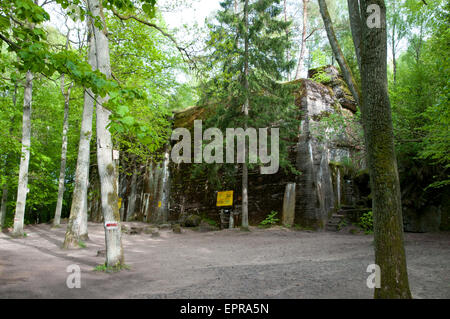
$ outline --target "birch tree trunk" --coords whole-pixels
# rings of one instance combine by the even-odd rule
[[[309,0],[303,0],[303,23],[302,38],[301,47],[298,64],[297,67],[296,75],[295,79],[300,79],[304,70],[304,59],[306,48],[307,35],[308,23],[308,4]]]
[[[84,104],[81,127],[80,138],[76,169],[71,209],[64,242],[63,247],[67,249],[79,247],[79,241],[84,240],[88,238],[87,227],[87,195],[89,176],[90,154],[90,143],[92,136],[92,127],[94,104],[94,93],[89,89],[85,89],[84,98]],[[93,31],[91,26],[88,22],[89,36],[89,55],[88,60],[94,71],[97,68],[96,63],[96,57]]]
[[[113,147],[111,134],[107,128],[110,122],[110,118],[111,112],[103,106],[109,99],[108,95],[103,98],[99,97],[97,107],[96,117],[97,131],[97,151],[98,169],[100,178],[101,196],[101,202],[105,225],[106,257],[106,265],[109,267],[120,267],[124,262],[124,258],[121,237],[120,215],[118,204],[118,195],[115,168],[113,156]],[[95,44],[95,49],[98,69],[109,79],[111,78],[111,71],[108,39],[106,35],[106,25],[103,13],[103,9],[99,0],[87,0],[88,6],[93,15],[101,18],[103,27],[102,31],[93,25]],[[113,224],[118,226],[108,228],[107,224]]]
[[[328,11],[327,5],[325,0],[318,0],[320,11],[324,24],[331,48],[332,48],[333,54],[337,61],[339,65],[344,78],[353,96],[359,105],[361,101],[361,94],[357,85],[355,81],[351,70],[347,63],[339,44],[336,37],[332,23],[330,15]]]
[[[67,156],[67,136],[69,125],[69,108],[70,92],[72,87],[71,83],[69,87],[65,93],[64,87],[65,81],[65,77],[66,76],[62,75],[61,83],[61,87],[62,93],[64,97],[64,116],[62,138],[62,143],[61,160],[59,180],[58,191],[58,197],[57,202],[53,224],[54,227],[59,227],[60,225],[62,207],[64,191],[65,181],[66,160]]]
[[[30,158],[31,136],[31,111],[32,97],[33,75],[29,70],[26,74],[26,80],[24,94],[23,116],[22,133],[22,153],[20,164],[16,208],[14,222],[13,236],[20,237],[24,234],[23,228],[27,193],[28,191],[28,171]]]
[[[244,69],[245,100],[244,109],[243,108],[245,120],[244,129],[245,131],[247,128],[247,124],[249,113],[249,50],[249,0],[245,0],[244,9],[245,38]],[[245,141],[245,148],[244,161],[242,169],[242,225],[241,225],[243,229],[248,229],[248,169],[246,161],[247,160],[248,146],[247,141]]]
[[[381,269],[381,287],[375,290],[375,298],[411,298],[409,286],[404,246],[402,212],[400,187],[394,143],[393,129],[387,79],[387,47],[386,8],[384,0],[361,0],[359,10],[354,12],[356,6],[349,6],[351,22],[357,30],[353,37],[359,34],[363,37],[358,40],[361,46],[361,64],[362,98],[363,102],[361,106],[362,120],[365,134],[366,148],[373,200],[374,228],[375,254],[375,262]],[[379,10],[380,25],[370,27],[367,21],[373,18],[374,10],[374,4]]]

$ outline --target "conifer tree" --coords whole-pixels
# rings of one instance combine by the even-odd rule
[[[293,107],[292,86],[281,82],[284,74],[292,70],[294,61],[287,61],[286,52],[291,46],[286,30],[292,22],[284,20],[283,13],[283,7],[279,0],[239,0],[237,7],[234,0],[226,0],[221,3],[222,10],[218,12],[215,23],[209,25],[210,35],[206,45],[212,50],[208,57],[207,68],[211,69],[204,92],[203,102],[214,106],[216,115],[209,119],[208,124],[219,128],[253,128],[280,127],[281,148],[286,147],[284,141],[288,140],[289,129],[294,123],[295,116],[288,116],[288,112],[295,112]],[[248,140],[245,149],[245,161],[242,165],[242,229],[248,228],[248,169],[249,164],[248,145]],[[286,158],[280,158],[280,167],[290,166]],[[280,151],[280,156],[287,156],[287,152]]]

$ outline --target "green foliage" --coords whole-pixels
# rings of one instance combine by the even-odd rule
[[[202,217],[202,221],[204,221],[210,225],[213,226],[218,226],[217,222],[216,221],[211,219],[207,217]]]
[[[370,211],[361,216],[359,223],[359,226],[363,229],[366,234],[370,234],[373,233],[374,228],[373,227],[373,213],[374,212]]]
[[[102,97],[109,96],[109,101],[105,106],[112,111],[110,130],[113,134],[115,146],[121,151],[121,157],[145,162],[166,142],[170,133],[170,112],[177,100],[177,94],[195,95],[188,85],[179,84],[176,78],[176,72],[181,66],[182,61],[173,43],[155,29],[141,25],[133,20],[120,22],[105,11],[109,37],[112,68],[114,79],[108,79],[97,70],[93,71],[85,57],[86,49],[76,49],[69,45],[66,49],[64,36],[60,31],[48,26],[49,14],[45,11],[47,7],[40,7],[30,0],[12,0],[0,2],[0,32],[1,36],[0,67],[3,75],[0,79],[0,166],[0,185],[8,184],[9,196],[7,222],[15,207],[13,196],[17,191],[18,166],[20,160],[22,127],[21,127],[24,75],[28,69],[34,73],[32,104],[31,153],[25,223],[45,222],[53,218],[56,203],[61,152],[61,137],[64,101],[61,93],[60,76],[65,73],[66,87],[74,81],[70,98],[68,143],[64,200],[62,217],[68,216],[75,173],[84,92],[84,88],[91,88],[94,94]],[[164,22],[161,16],[156,14],[155,0],[112,0],[102,2],[105,8],[114,8],[124,14],[135,14],[144,19],[163,26]],[[55,5],[63,7],[71,18],[82,21],[88,16],[94,18],[96,27],[103,28],[101,19],[86,11],[82,0],[57,0]],[[95,164],[95,154],[90,160]],[[95,119],[93,137],[95,141]]]
[[[319,70],[318,72],[313,75],[312,80],[319,83],[327,83],[331,81],[331,77],[323,70]]]
[[[450,34],[448,27],[450,4],[443,1],[435,1],[425,6],[418,2],[406,1],[401,9],[403,22],[408,24],[408,31],[405,37],[408,44],[408,49],[399,55],[397,67],[397,81],[393,83],[393,75],[390,84],[390,94],[392,105],[394,130],[398,162],[403,194],[402,199],[404,204],[414,209],[419,210],[428,205],[439,203],[443,198],[450,184],[450,158],[448,150],[450,149],[450,121],[449,76],[450,60],[448,55],[450,39]]]
[[[281,220],[278,218],[276,218],[276,215],[278,215],[278,212],[274,211],[271,212],[271,213],[267,215],[267,216],[260,224],[260,226],[265,227],[270,227],[275,225]]]

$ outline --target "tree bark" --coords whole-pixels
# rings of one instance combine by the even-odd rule
[[[33,75],[30,70],[26,74],[26,80],[24,94],[23,116],[22,131],[22,154],[20,163],[19,176],[17,195],[16,209],[15,213],[13,235],[18,237],[23,236],[24,219],[27,193],[28,191],[28,171],[30,158],[31,136],[31,114]]]
[[[70,85],[65,93],[64,87],[65,81],[65,77],[66,76],[62,75],[61,83],[61,87],[62,93],[64,97],[64,118],[63,122],[62,143],[61,160],[59,180],[58,193],[58,197],[57,202],[53,224],[54,227],[59,227],[60,225],[62,207],[64,191],[65,182],[65,176],[67,153],[67,136],[69,125],[69,110],[70,92],[73,84]]]
[[[296,75],[296,79],[300,79],[304,68],[304,59],[306,48],[307,35],[308,23],[308,4],[309,0],[303,0],[303,23],[302,38],[301,47],[298,64],[297,67]]]
[[[243,108],[245,121],[244,130],[247,130],[247,125],[249,113],[249,78],[248,80],[249,74],[249,0],[245,0],[244,9],[245,38],[244,67],[244,76],[245,98],[245,103]],[[248,145],[245,140],[244,161],[242,168],[242,225],[241,225],[243,229],[248,229],[248,168],[246,163],[248,155]]]
[[[328,11],[327,5],[325,0],[318,0],[320,11],[324,24],[329,42],[333,52],[333,54],[337,61],[339,65],[345,81],[357,103],[360,104],[361,100],[361,94],[357,85],[355,81],[351,70],[347,63],[339,44],[336,37],[332,23],[330,15]]]
[[[352,22],[359,30],[353,37],[360,33],[362,38],[358,40],[361,44],[361,63],[362,97],[363,102],[361,106],[363,126],[365,131],[366,151],[369,169],[373,202],[375,253],[375,263],[381,268],[381,288],[375,290],[375,298],[411,298],[408,280],[403,234],[402,210],[400,188],[394,144],[390,102],[387,87],[387,47],[386,8],[384,0],[374,0],[368,1],[360,0],[360,18]],[[381,27],[370,28],[366,22],[372,13],[367,7],[372,4],[377,4],[381,10]],[[350,11],[351,20],[358,16],[357,12]],[[354,6],[348,9],[353,10]]]
[[[89,179],[90,151],[90,143],[92,136],[92,127],[94,104],[94,94],[91,89],[85,89],[84,96],[84,104],[81,127],[79,146],[72,201],[71,209],[63,247],[67,249],[79,247],[79,241],[88,239],[87,224],[87,194]],[[93,70],[97,69],[96,61],[95,42],[92,27],[88,22],[89,40],[89,55],[88,60]]]
[[[107,94],[104,98],[99,97],[96,114],[97,116],[97,151],[98,169],[100,178],[101,198],[101,204],[105,223],[106,265],[109,267],[121,267],[124,263],[124,258],[121,237],[120,215],[118,204],[118,196],[115,167],[113,156],[113,146],[111,134],[108,129],[110,119],[111,111],[103,106],[110,99]],[[106,35],[106,24],[103,13],[103,9],[99,0],[88,0],[88,6],[93,15],[101,18],[103,29],[99,30],[94,24],[92,27],[94,31],[96,59],[98,68],[109,80],[111,77],[111,71],[108,39]],[[113,223],[118,226],[114,228],[108,228],[106,223]],[[94,23],[91,19],[90,23]]]

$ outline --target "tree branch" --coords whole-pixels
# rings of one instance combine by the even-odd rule
[[[162,29],[162,28],[155,24],[144,20],[140,18],[133,15],[130,15],[126,16],[119,14],[114,8],[110,8],[115,16],[124,21],[132,19],[138,22],[153,28],[159,31],[162,35],[166,37],[172,42],[173,42],[178,51],[180,52],[184,61],[193,63],[195,67],[195,61],[191,58],[189,53],[187,52],[186,48],[184,48],[179,45],[174,37]],[[187,60],[185,58],[186,56]]]

